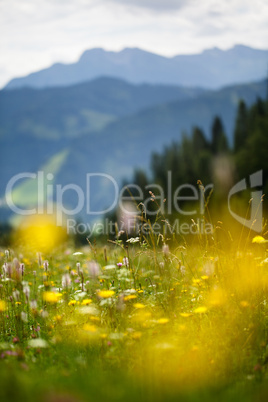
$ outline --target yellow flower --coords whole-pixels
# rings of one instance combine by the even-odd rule
[[[156,321],[160,324],[165,324],[169,322],[169,319],[167,318],[161,318]]]
[[[244,308],[249,307],[249,303],[246,301],[244,300],[240,302],[240,306]]]
[[[6,309],[6,302],[4,300],[0,300],[0,312],[4,312]]]
[[[201,314],[205,313],[207,311],[207,307],[203,306],[201,306],[197,308],[194,310],[194,313]]]
[[[101,340],[102,339],[106,339],[108,335],[105,333],[104,333],[100,335]]]
[[[91,316],[90,315],[90,320],[95,321],[100,321],[100,318],[99,317]]]
[[[259,236],[256,236],[253,238],[252,243],[255,243],[260,244],[268,242],[263,238],[264,237],[257,235]]]
[[[136,309],[141,309],[145,308],[145,305],[141,303],[135,303],[134,306]]]
[[[180,313],[180,316],[186,318],[190,317],[192,314],[188,313]]]
[[[85,299],[82,301],[82,305],[88,305],[93,302],[92,301],[91,299]]]
[[[209,278],[207,275],[203,275],[202,277],[201,275],[201,279],[206,280],[210,279]]]
[[[97,327],[94,325],[86,324],[83,326],[83,330],[88,331],[86,332],[91,332],[93,333],[97,331]]]
[[[138,297],[135,295],[129,295],[124,297],[124,301],[133,300],[131,299],[135,299]]]
[[[61,293],[51,292],[53,291],[47,291],[43,293],[43,297],[44,301],[48,302],[49,303],[57,303],[60,299],[62,295]]]
[[[136,331],[131,334],[131,338],[137,340],[141,338],[142,334],[142,332],[138,331]]]
[[[115,293],[114,291],[110,290],[103,290],[98,292],[98,296],[102,298],[107,298],[112,297]]]
[[[68,303],[69,306],[73,306],[78,302],[76,300],[72,300]]]

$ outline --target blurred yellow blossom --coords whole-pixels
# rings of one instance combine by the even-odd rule
[[[161,318],[156,321],[160,324],[165,324],[169,322],[169,319],[167,318]]]
[[[6,302],[4,300],[0,300],[0,312],[2,312],[6,310]]]
[[[124,297],[124,301],[133,300],[131,299],[135,299],[138,297],[135,295],[128,295]]]
[[[145,305],[141,303],[135,303],[134,306],[136,309],[141,309],[145,308]]]
[[[112,290],[103,290],[98,292],[98,296],[102,298],[107,298],[111,297],[116,293]]]
[[[249,303],[247,301],[243,300],[240,302],[240,306],[244,308],[249,307]]]
[[[138,331],[136,331],[131,334],[131,338],[137,340],[141,338],[142,334],[142,332]]]
[[[91,299],[84,299],[81,304],[84,305],[88,305],[93,302],[92,301]]]
[[[255,236],[252,241],[252,243],[255,243],[260,244],[268,242],[261,236],[259,235],[257,236]]]
[[[203,306],[201,306],[197,308],[194,310],[194,313],[198,314],[202,314],[206,312],[207,312],[207,307]]]
[[[83,326],[83,330],[87,331],[88,332],[95,332],[97,331],[97,327],[94,325],[86,324]]]
[[[205,275],[201,276],[201,279],[206,280],[210,279],[209,278],[209,276]]]
[[[43,297],[44,301],[48,302],[49,303],[57,303],[60,299],[62,295],[61,293],[51,292],[53,291],[47,291],[43,293]]]

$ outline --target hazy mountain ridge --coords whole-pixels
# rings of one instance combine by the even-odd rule
[[[92,128],[91,117],[80,132],[74,130],[72,135],[63,127],[50,125],[54,122],[60,122],[64,120],[62,116],[79,116],[81,110],[89,100],[77,103],[80,86],[39,90],[24,89],[0,92],[0,99],[6,110],[0,108],[2,115],[0,119],[0,137],[1,155],[0,166],[2,178],[0,192],[3,197],[7,182],[14,174],[22,172],[36,172],[58,153],[67,150],[68,154],[59,170],[55,174],[53,183],[62,185],[74,183],[85,191],[87,173],[101,172],[109,174],[116,179],[119,185],[124,177],[130,177],[134,167],[149,168],[151,152],[161,150],[163,146],[173,140],[180,140],[183,131],[190,132],[193,125],[199,125],[209,135],[213,118],[217,113],[221,117],[230,141],[237,107],[240,97],[250,106],[258,97],[266,97],[266,81],[249,84],[230,86],[218,91],[195,92],[186,88],[168,88],[166,94],[172,97],[178,94],[179,98],[163,102],[163,90],[158,91],[161,96],[156,98],[157,89],[146,85],[138,88],[138,96],[133,96],[137,88],[125,82],[105,78],[106,97],[107,105],[114,110],[103,109],[105,91],[99,91],[99,97],[94,96],[95,108],[91,110],[96,113],[111,112],[114,119],[97,130]],[[48,131],[51,135],[39,136],[35,129],[22,131],[15,125],[19,122],[13,119],[15,115],[25,116],[25,109],[31,110],[35,128],[42,121],[44,132]],[[93,210],[109,204],[111,195],[104,185],[92,188],[94,193]],[[125,99],[115,102],[117,91],[113,96],[113,104],[111,104],[112,94],[107,94],[108,82],[111,84],[111,88],[128,89],[130,98],[128,108]],[[50,101],[57,98],[57,92],[72,90],[73,96],[67,98],[65,103]],[[76,196],[72,192],[68,197],[69,205],[76,205]],[[143,105],[136,103],[139,98],[143,99]],[[50,112],[56,119],[49,120]],[[88,219],[83,210],[81,217]],[[41,97],[41,102],[37,102],[38,93]],[[59,135],[53,136],[57,128]],[[92,84],[87,82],[85,86]],[[27,106],[26,98],[29,102]]]
[[[25,77],[15,78],[8,83],[5,88],[10,89],[25,87],[31,87],[40,88],[70,85],[104,76],[109,76],[125,80],[135,84],[144,83],[177,85],[215,89],[226,85],[260,80],[266,76],[267,70],[268,50],[260,50],[241,45],[237,45],[226,51],[215,48],[206,50],[201,53],[192,55],[179,55],[172,57],[166,57],[136,48],[127,48],[117,52],[108,51],[98,48],[85,51],[76,63],[69,64],[57,63],[48,68],[30,74]]]
[[[136,113],[148,107],[175,100],[193,98],[204,92],[199,89],[184,88],[172,86],[144,84],[134,85],[118,79],[103,77],[92,81],[67,87],[62,87],[41,89],[23,88],[10,91],[4,90],[0,91],[0,138],[7,135],[13,137],[19,135],[32,135],[39,138],[56,140],[62,137],[76,137],[81,134],[103,129],[108,123],[124,116]]]
[[[124,117],[106,126],[102,131],[102,139],[107,138],[107,141],[116,137],[122,141],[125,137],[134,142],[140,140],[149,147],[153,137],[153,147],[160,147],[172,140],[176,139],[180,140],[182,133],[184,132],[189,134],[193,126],[198,126],[203,129],[206,135],[210,136],[210,130],[213,118],[217,115],[222,118],[225,129],[228,139],[231,145],[236,112],[239,101],[242,99],[250,106],[258,97],[265,98],[266,94],[266,81],[259,81],[261,82],[241,85],[230,86],[217,91],[207,91],[192,99],[177,100],[145,109],[136,114]]]

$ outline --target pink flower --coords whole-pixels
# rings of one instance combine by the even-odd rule
[[[71,279],[69,274],[67,273],[63,275],[62,278],[62,287],[64,288],[68,288],[71,284]]]
[[[45,261],[44,261],[43,265],[45,272],[47,272],[49,264],[47,260]]]
[[[94,261],[91,261],[87,263],[89,274],[93,277],[97,277],[100,273],[100,267],[98,263]]]

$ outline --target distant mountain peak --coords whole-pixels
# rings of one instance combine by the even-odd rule
[[[123,53],[140,54],[145,54],[158,56],[160,56],[152,52],[136,47],[125,47],[127,48],[123,48],[119,53]],[[163,55],[162,57],[164,57]]]
[[[134,84],[139,84],[143,83],[187,86],[214,89],[233,84],[259,80],[266,76],[268,54],[268,50],[261,50],[255,49],[239,44],[228,50],[222,50],[217,47],[205,50],[199,54],[185,55],[179,55],[172,57],[166,57],[135,47],[127,47],[119,51],[108,51],[101,48],[94,48],[85,51],[77,62],[72,64],[57,63],[49,68],[30,74],[25,77],[17,78],[10,81],[5,88],[8,89],[25,87],[42,88],[57,86],[67,86],[91,80],[103,76],[109,76],[125,80]]]
[[[80,57],[78,62],[80,62],[86,60],[93,55],[103,55],[107,52],[102,48],[93,48],[91,49],[85,50]]]
[[[249,46],[241,44],[237,44],[228,51],[231,53],[235,53],[241,57],[246,57],[244,56],[255,58],[257,54],[260,55],[262,54],[267,56],[266,57],[266,58],[268,62],[267,51],[267,50],[253,48]]]
[[[139,52],[145,52],[145,51],[137,47],[125,47],[127,48],[123,48],[120,52],[120,53]]]
[[[214,46],[216,47],[208,48],[210,49],[206,49],[201,53],[203,54],[216,53],[220,53],[224,52],[223,50],[218,47]]]

